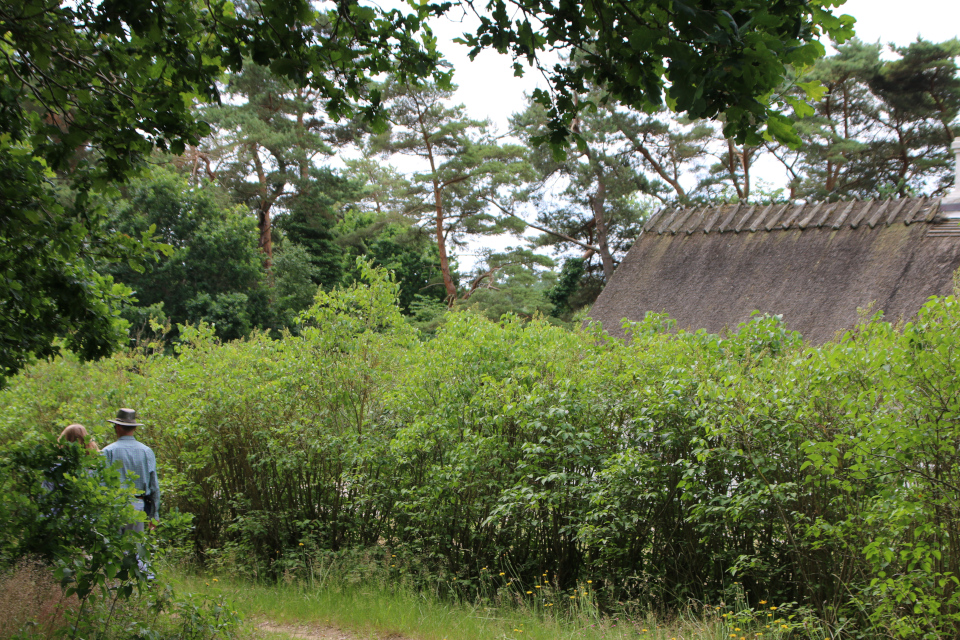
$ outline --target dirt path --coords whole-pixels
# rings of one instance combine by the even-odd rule
[[[276,634],[283,634],[299,640],[412,640],[407,637],[392,633],[384,635],[366,634],[360,635],[327,625],[287,625],[277,624],[267,621],[257,625],[257,631],[264,636],[268,636]]]

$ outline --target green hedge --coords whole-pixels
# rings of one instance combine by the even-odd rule
[[[131,353],[86,366],[67,359],[33,366],[0,394],[0,441],[7,447],[79,420],[104,440],[109,433],[105,421],[120,406],[137,407],[147,425],[140,436],[158,453],[165,507],[194,514],[196,549],[263,577],[292,570],[303,548],[333,551],[379,548],[429,565],[468,591],[495,568],[529,584],[547,571],[563,590],[589,578],[606,604],[630,601],[648,608],[719,599],[730,582],[739,581],[752,599],[810,605],[836,634],[954,638],[959,632],[960,436],[960,304],[955,296],[930,299],[914,322],[898,327],[870,318],[836,343],[811,348],[773,317],[759,317],[724,336],[670,331],[670,320],[658,315],[628,327],[629,343],[609,338],[594,326],[570,333],[543,321],[493,323],[469,313],[450,314],[434,339],[421,341],[396,310],[396,284],[380,272],[367,270],[367,285],[318,296],[301,336],[219,344],[209,328],[185,328],[177,357]]]

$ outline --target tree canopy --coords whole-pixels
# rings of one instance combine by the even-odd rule
[[[474,34],[465,34],[463,41],[472,46],[472,57],[489,47],[536,65],[542,52],[561,50],[576,58],[577,64],[557,64],[545,70],[551,81],[552,95],[540,90],[534,96],[550,110],[549,135],[544,138],[555,144],[570,136],[574,117],[591,103],[578,100],[593,84],[603,86],[612,99],[637,110],[650,111],[665,105],[692,118],[723,118],[725,135],[750,144],[760,144],[762,124],[771,136],[784,142],[798,142],[788,119],[781,112],[793,98],[775,96],[789,68],[809,66],[826,51],[818,39],[825,35],[840,43],[853,36],[853,17],[832,13],[844,0],[782,0],[772,3],[767,0],[648,0],[602,3],[589,0],[556,3],[539,0],[489,0],[485,5],[469,0],[463,3],[479,16],[481,24]],[[516,73],[522,73],[522,65],[515,63]]]
[[[386,126],[384,95],[370,80],[387,73],[412,86],[426,80],[443,90],[450,88],[451,71],[441,63],[427,19],[451,11],[454,3],[423,3],[390,10],[352,0],[314,4],[306,0],[227,1],[159,0],[143,3],[43,0],[0,0],[0,177],[2,240],[0,244],[2,376],[16,372],[30,357],[55,354],[54,337],[67,336],[87,358],[106,354],[118,343],[117,306],[124,292],[99,275],[96,264],[126,260],[136,269],[160,249],[147,228],[138,239],[109,226],[91,193],[112,190],[139,172],[156,149],[178,154],[198,145],[211,130],[199,105],[220,103],[224,71],[243,79],[251,64],[268,71],[287,95],[308,96],[333,120],[358,115],[376,130]],[[545,68],[542,53],[564,49],[577,64],[557,64],[547,70],[552,89],[536,94],[549,116],[544,139],[559,150],[568,138],[579,139],[571,124],[593,102],[578,99],[589,82],[605,87],[605,99],[647,112],[663,105],[692,117],[723,118],[726,135],[751,143],[760,141],[763,134],[788,142],[798,140],[782,112],[799,98],[777,92],[790,66],[810,65],[824,50],[818,39],[825,35],[841,41],[851,35],[852,18],[832,13],[839,0],[713,0],[646,0],[628,3],[542,3],[537,0],[492,0],[485,4],[462,0],[459,6],[480,16],[480,26],[462,39],[475,55],[488,47],[524,60]],[[270,249],[270,197],[260,198],[261,246]],[[275,190],[265,169],[266,195]],[[293,158],[300,179],[304,167]]]
[[[382,117],[376,97],[364,94],[370,75],[392,70],[403,76],[422,77],[434,72],[441,81],[450,74],[436,66],[436,53],[422,20],[428,12],[379,11],[351,1],[317,10],[306,0],[268,0],[249,7],[225,1],[162,0],[146,3],[40,0],[1,0],[0,5],[0,151],[0,228],[0,337],[0,378],[16,372],[30,357],[56,354],[55,336],[65,336],[84,357],[101,357],[115,347],[123,332],[115,330],[118,300],[124,293],[99,275],[93,266],[106,260],[130,260],[139,267],[145,252],[157,250],[148,235],[136,239],[105,226],[103,213],[93,205],[89,195],[136,175],[155,148],[179,153],[211,131],[194,107],[201,102],[217,102],[221,96],[218,81],[224,69],[240,71],[246,59],[271,68],[274,73],[312,89],[328,113],[339,116],[359,110],[370,120]]]

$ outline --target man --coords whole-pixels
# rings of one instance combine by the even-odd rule
[[[158,519],[160,496],[154,452],[147,446],[137,441],[134,435],[136,427],[143,425],[137,421],[135,409],[120,408],[116,418],[107,420],[114,425],[117,441],[105,447],[102,452],[109,464],[120,463],[121,467],[120,471],[121,479],[125,483],[131,481],[138,491],[133,506],[147,515],[149,528],[153,530]],[[126,530],[144,531],[144,523],[138,522],[126,526]],[[136,474],[137,478],[128,480],[128,474]]]

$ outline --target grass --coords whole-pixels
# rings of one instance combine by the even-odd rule
[[[357,584],[328,582],[312,588],[301,584],[260,584],[223,576],[190,576],[180,574],[173,581],[178,588],[210,596],[226,596],[250,624],[266,620],[282,625],[331,626],[350,631],[362,638],[376,638],[398,634],[418,640],[622,640],[758,640],[811,637],[800,633],[799,627],[775,609],[756,611],[734,607],[708,607],[666,620],[658,620],[652,616],[630,619],[598,616],[587,591],[574,606],[548,607],[542,598],[538,601],[517,599],[505,604],[450,602],[433,595],[381,580],[370,580]]]
[[[26,558],[4,571],[0,571],[0,638],[10,637],[27,628],[40,636],[65,625],[66,613],[77,606],[76,597],[65,598],[58,583],[47,568],[35,559]]]

